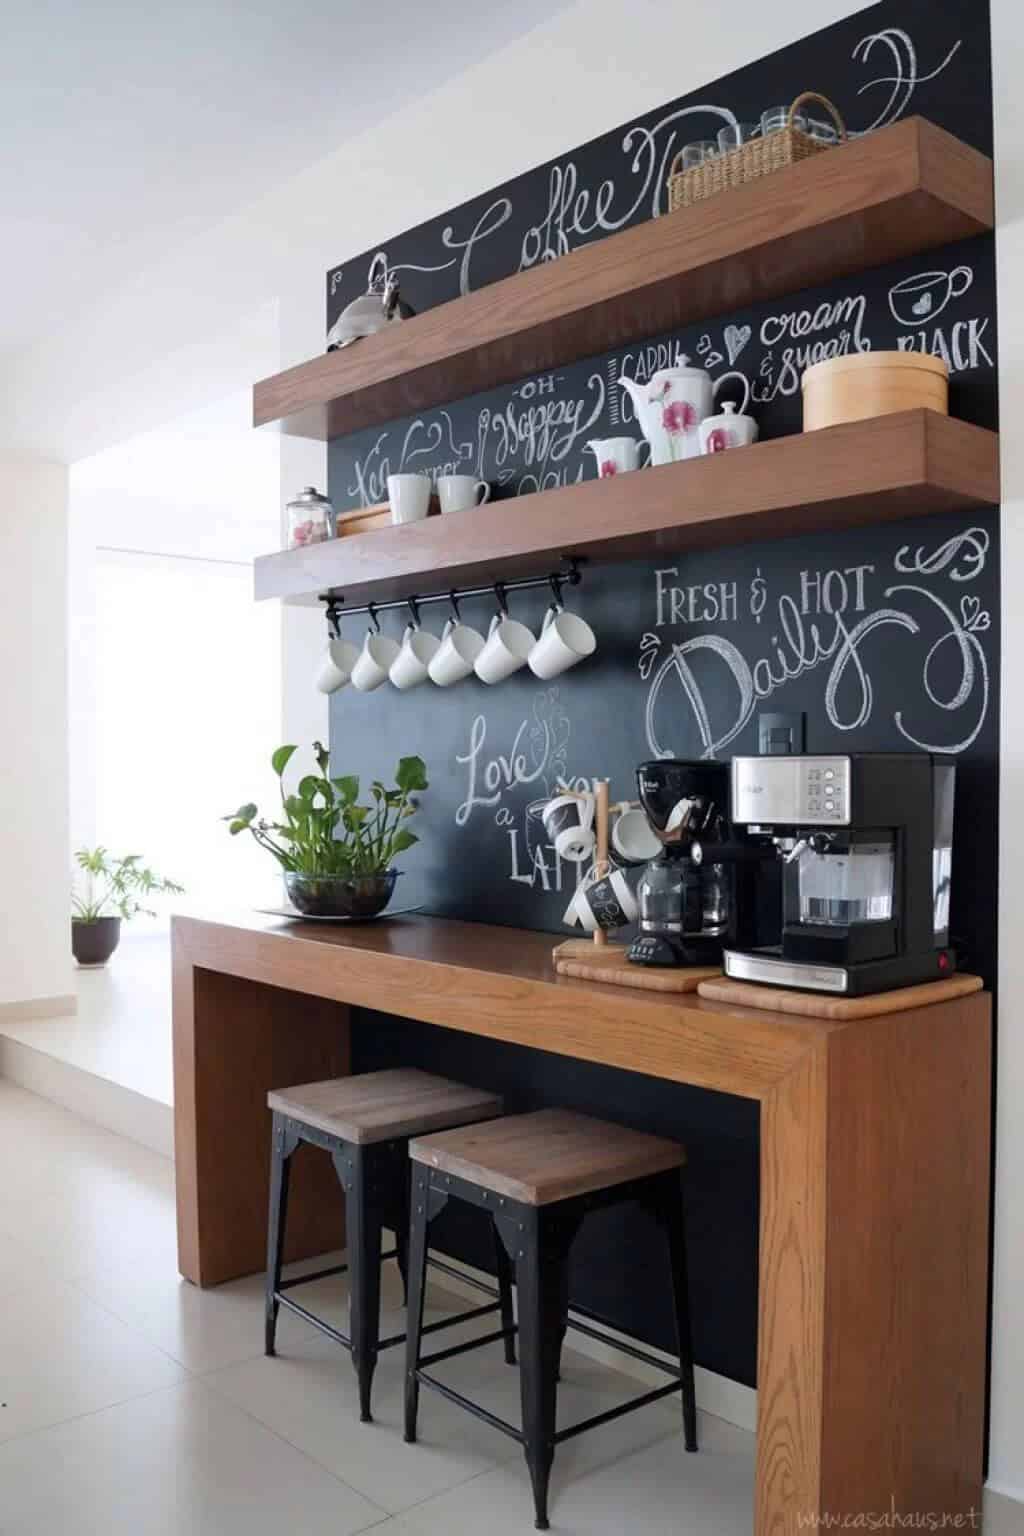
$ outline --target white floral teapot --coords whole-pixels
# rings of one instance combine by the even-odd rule
[[[744,391],[740,414],[746,413],[750,397],[750,387],[745,375],[737,370],[725,373],[713,382],[709,374],[702,368],[690,366],[688,356],[679,353],[674,368],[659,370],[645,384],[620,376],[619,385],[628,391],[640,426],[650,445],[652,465],[661,465],[699,456],[702,452],[699,431],[700,423],[711,416],[720,387],[730,379],[739,380]]]

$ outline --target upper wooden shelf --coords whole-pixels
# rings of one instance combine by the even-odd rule
[[[315,602],[318,594],[332,589],[352,604],[541,573],[568,557],[624,559],[676,551],[993,505],[1000,500],[999,439],[992,431],[929,411],[916,410],[773,441],[601,481],[593,479],[566,488],[493,502],[479,508],[264,556],[255,561],[255,597]]]
[[[992,161],[922,118],[911,118],[684,211],[660,217],[451,301],[341,351],[324,355],[262,381],[254,387],[254,425],[278,422],[287,432],[323,440],[419,411],[650,336],[875,267],[993,229],[994,217]]]

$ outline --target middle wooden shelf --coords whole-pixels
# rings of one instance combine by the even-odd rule
[[[333,592],[353,604],[407,597],[416,593],[534,575],[570,556],[607,561],[674,554],[680,551],[989,506],[1000,501],[999,440],[996,433],[931,411],[916,410],[771,441],[711,456],[525,496],[497,500],[479,508],[264,556],[255,561],[255,597],[314,603],[322,593]]]

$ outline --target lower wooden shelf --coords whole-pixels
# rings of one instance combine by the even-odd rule
[[[999,438],[994,432],[929,411],[916,410],[773,441],[604,481],[590,480],[558,490],[490,503],[474,510],[261,557],[255,561],[255,596],[310,603],[331,590],[352,603],[407,597],[425,591],[541,573],[567,556],[618,560],[873,523],[992,505],[1000,501]]]

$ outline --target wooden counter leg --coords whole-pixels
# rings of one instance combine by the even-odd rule
[[[267,1090],[349,1073],[349,1010],[343,1005],[194,967],[182,944],[174,943],[173,1000],[176,1192],[180,1273],[204,1287],[261,1270],[265,1264],[271,1118],[266,1103]],[[287,1260],[308,1257],[343,1246],[344,1239],[343,1202],[330,1160],[308,1146],[295,1154],[288,1218]]]
[[[991,999],[980,993],[950,1003],[850,1024],[819,1042],[762,1102],[756,1536],[812,1530],[824,1516],[853,1528],[873,1516],[966,1517],[980,1513],[983,1453],[989,1196]]]
[[[823,1360],[825,1329],[826,1160],[828,1064],[825,1043],[817,1043],[761,1104],[761,1135],[758,1360],[758,1418],[754,1526],[755,1536],[797,1536],[803,1514],[815,1515],[820,1509]]]

